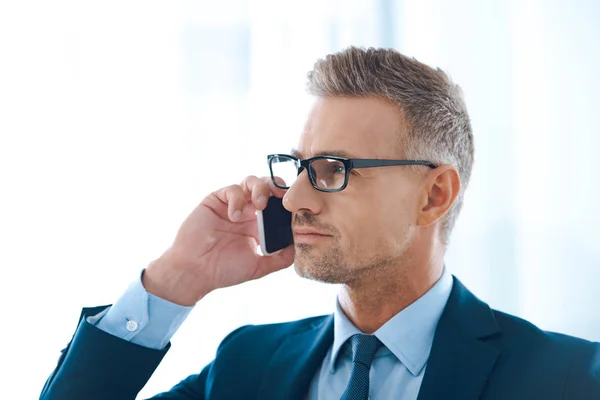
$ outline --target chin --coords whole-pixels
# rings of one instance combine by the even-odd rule
[[[333,284],[340,284],[346,282],[341,275],[339,269],[322,268],[322,266],[308,262],[308,263],[299,260],[295,260],[294,265],[294,269],[299,276],[317,282]]]
[[[294,267],[297,274],[304,278],[320,282],[336,284],[344,283],[352,277],[352,272],[349,268],[349,264],[345,261],[344,252],[338,247],[333,247],[323,248],[308,244],[296,244],[295,251]]]

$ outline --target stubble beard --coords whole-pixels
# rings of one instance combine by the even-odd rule
[[[335,284],[343,284],[347,285],[358,282],[372,274],[378,274],[378,270],[383,269],[391,261],[386,257],[373,257],[373,259],[364,259],[357,254],[357,257],[351,256],[344,252],[338,244],[324,249],[319,249],[316,245],[301,243],[297,243],[295,249],[296,253],[294,263],[294,267],[297,274],[304,278],[324,283]]]
[[[315,245],[300,243],[295,245],[296,255],[294,261],[294,267],[298,275],[304,278],[320,282],[334,284],[343,283],[347,279],[349,274],[347,267],[343,265],[344,261],[344,255],[340,248],[336,246],[326,249],[320,250]]]

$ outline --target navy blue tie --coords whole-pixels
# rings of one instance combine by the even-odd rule
[[[374,335],[356,334],[350,338],[353,356],[353,366],[349,382],[340,400],[367,400],[369,397],[369,374],[371,365],[375,354],[382,344]]]

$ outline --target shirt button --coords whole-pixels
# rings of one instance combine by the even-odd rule
[[[126,329],[131,332],[133,332],[137,330],[138,329],[138,325],[137,321],[133,320],[129,320],[126,324]]]

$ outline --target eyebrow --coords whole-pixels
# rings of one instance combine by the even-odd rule
[[[340,150],[331,150],[329,151],[322,151],[317,153],[312,157],[321,156],[330,156],[346,158],[361,158],[353,154]],[[304,157],[302,153],[298,150],[294,149],[292,149],[290,154],[300,159],[304,159]]]

